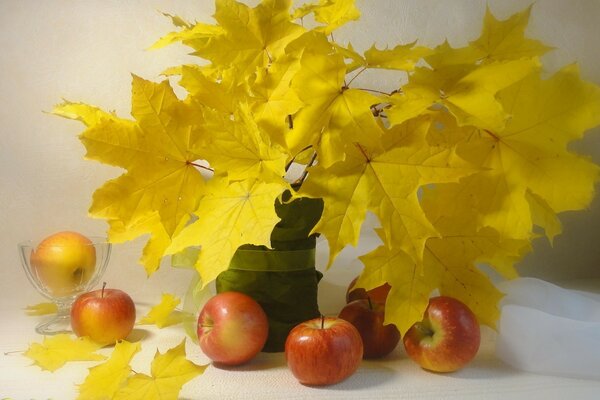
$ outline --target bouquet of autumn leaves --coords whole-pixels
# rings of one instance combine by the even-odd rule
[[[182,100],[176,96],[169,79],[158,83],[133,76],[131,120],[82,103],[66,102],[56,107],[54,113],[83,122],[87,127],[81,135],[87,158],[125,169],[123,175],[107,182],[94,193],[90,214],[108,220],[110,241],[121,242],[149,234],[141,261],[150,276],[159,266],[163,257],[201,246],[195,265],[204,286],[227,268],[236,249],[245,244],[270,246],[270,234],[279,220],[273,205],[286,191],[292,192],[292,198],[321,198],[325,204],[322,216],[312,231],[327,238],[330,265],[345,246],[357,244],[367,211],[378,217],[381,246],[360,257],[365,267],[356,285],[370,289],[387,282],[391,287],[386,306],[386,323],[395,323],[402,334],[420,318],[433,291],[457,298],[471,307],[481,323],[493,326],[498,316],[497,302],[502,296],[479,266],[486,263],[507,280],[517,275],[514,265],[530,248],[531,239],[543,231],[550,241],[562,230],[556,214],[585,208],[592,199],[599,166],[567,149],[569,143],[600,123],[600,88],[581,79],[576,65],[569,65],[545,79],[539,57],[551,49],[525,35],[530,8],[501,22],[487,11],[481,36],[465,47],[453,48],[446,42],[431,49],[412,43],[360,51],[333,39],[333,31],[360,16],[353,0],[322,0],[293,9],[291,0],[263,0],[254,9],[233,0],[216,0],[215,24],[191,23],[170,15],[178,29],[155,42],[154,49],[180,41],[202,60],[197,64],[174,67],[165,72],[188,93]],[[359,78],[383,69],[397,71],[397,79],[387,81],[388,92],[358,86]]]

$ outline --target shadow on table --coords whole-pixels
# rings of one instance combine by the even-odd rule
[[[155,335],[149,330],[137,328],[134,328],[131,333],[130,333],[126,339],[127,341],[132,342],[136,342],[151,338],[151,337]]]
[[[497,379],[509,378],[519,374],[521,372],[514,369],[503,362],[492,354],[484,354],[479,356],[464,368],[453,373],[443,375],[450,378],[470,380],[477,379],[488,379],[492,378]]]
[[[231,366],[220,364],[215,362],[211,363],[214,367],[222,370],[238,372],[236,371],[259,371],[277,368],[287,368],[284,352],[279,353],[260,353],[249,362],[238,366]]]
[[[363,361],[357,371],[350,377],[340,383],[329,386],[324,386],[327,390],[346,391],[370,390],[376,387],[384,385],[388,382],[398,379],[398,376],[394,369],[388,367],[381,363]],[[322,388],[315,386],[306,386],[313,388]]]

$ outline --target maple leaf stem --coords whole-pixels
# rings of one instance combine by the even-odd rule
[[[351,85],[354,80],[364,72],[367,70],[367,67],[363,67],[353,76],[347,84],[345,84],[345,88],[347,88]]]
[[[301,150],[286,164],[285,171],[287,172],[291,167],[295,161],[296,157],[305,151],[310,150],[308,149],[312,148],[312,145],[308,145]]]
[[[272,64],[273,60],[271,55],[268,49],[268,48],[265,47],[264,49],[265,53],[266,54],[269,61],[269,64]]]
[[[313,154],[309,162],[306,166],[302,174],[302,175],[291,185],[295,187],[300,188],[307,177],[308,175],[308,170],[315,162],[317,158],[317,153],[313,151]]]
[[[381,91],[376,89],[366,88],[356,88],[354,89],[370,92],[387,96],[391,96],[392,94],[392,93]]]
[[[485,132],[497,141],[500,141],[500,138],[495,134],[489,130],[487,129],[483,129],[484,133]]]
[[[384,110],[377,107],[378,106],[382,105],[381,104],[378,104],[371,106],[371,111],[374,117],[387,118],[387,117],[383,112]]]
[[[214,173],[214,169],[211,168],[203,165],[188,161],[187,164],[199,168],[209,171]]]
[[[370,162],[370,158],[367,154],[365,150],[359,143],[355,143],[355,144],[360,151],[363,155],[367,161],[368,162]]]

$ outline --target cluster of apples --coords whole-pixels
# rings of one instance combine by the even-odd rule
[[[88,281],[93,274],[96,267],[96,255],[95,248],[89,238],[77,232],[69,231],[61,231],[47,237],[38,244],[30,257],[32,266],[36,271],[37,276],[53,295],[57,297],[63,297],[73,293],[74,289]],[[77,336],[86,336],[98,343],[107,345],[126,338],[132,330],[136,319],[136,311],[134,303],[130,296],[122,290],[116,289],[107,289],[105,283],[102,288],[81,294],[76,298],[71,307],[71,327]]]
[[[407,355],[424,369],[436,372],[454,372],[468,364],[477,354],[480,344],[480,326],[474,313],[463,303],[456,299],[446,296],[437,296],[430,299],[421,321],[415,323],[404,335],[403,342]],[[354,288],[357,278],[349,284],[346,298],[347,304],[340,312],[339,317],[348,320],[359,329],[365,349],[365,358],[380,358],[392,352],[400,341],[400,334],[393,324],[384,325],[384,309],[388,294],[391,288],[387,283],[368,291],[361,288]]]
[[[387,284],[369,291],[353,288],[355,281],[348,288],[346,296],[347,303],[337,317],[320,317],[299,324],[290,331],[285,344],[285,355],[289,369],[300,382],[307,385],[329,385],[343,381],[357,370],[363,358],[378,358],[386,356],[396,348],[400,340],[400,333],[393,324],[384,325],[384,306],[390,288]],[[407,355],[425,369],[437,372],[449,372],[458,370],[471,361],[477,353],[480,342],[480,329],[476,317],[466,305],[455,299],[443,295],[431,299],[422,320],[411,327],[404,337],[403,342]],[[201,350],[214,362],[225,365],[239,365],[247,362],[260,352],[267,339],[268,331],[267,317],[260,305],[252,298],[239,292],[224,292],[212,297],[199,313],[197,331]]]
[[[299,324],[290,331],[285,344],[285,354],[288,366],[295,377],[302,383],[308,385],[328,385],[338,383],[354,373],[363,359],[381,358],[393,352],[402,337],[394,324],[384,324],[384,309],[390,287],[386,284],[368,291],[355,287],[356,279],[350,283],[346,293],[346,304],[337,317],[320,317]],[[476,317],[464,303],[450,297],[439,296],[430,299],[422,321],[415,323],[404,335],[403,342],[407,355],[425,369],[437,372],[457,371],[471,361],[479,350],[480,330]],[[250,296],[237,292],[225,292],[213,296],[204,306],[198,315],[197,332],[200,346],[205,355],[216,363],[227,365],[238,365],[248,362],[261,351],[267,339],[269,328],[267,316],[261,306]],[[79,295],[71,307],[71,325],[77,336],[87,336],[99,343],[107,345],[126,338],[133,329],[137,312],[134,303],[129,295],[119,289],[108,289],[104,287]],[[88,238],[75,232],[60,232],[47,238],[39,244],[31,258],[40,278],[56,293],[66,292],[74,282],[92,274],[95,267],[95,252]]]

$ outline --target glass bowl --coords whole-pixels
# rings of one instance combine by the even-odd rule
[[[86,241],[74,241],[64,237],[49,243],[46,239],[40,242],[30,241],[19,243],[18,248],[22,266],[29,280],[39,293],[57,305],[57,313],[51,320],[39,324],[36,328],[36,332],[45,335],[70,332],[70,309],[74,300],[79,294],[89,291],[99,282],[107,267],[111,251],[111,244],[103,237],[88,236]]]

